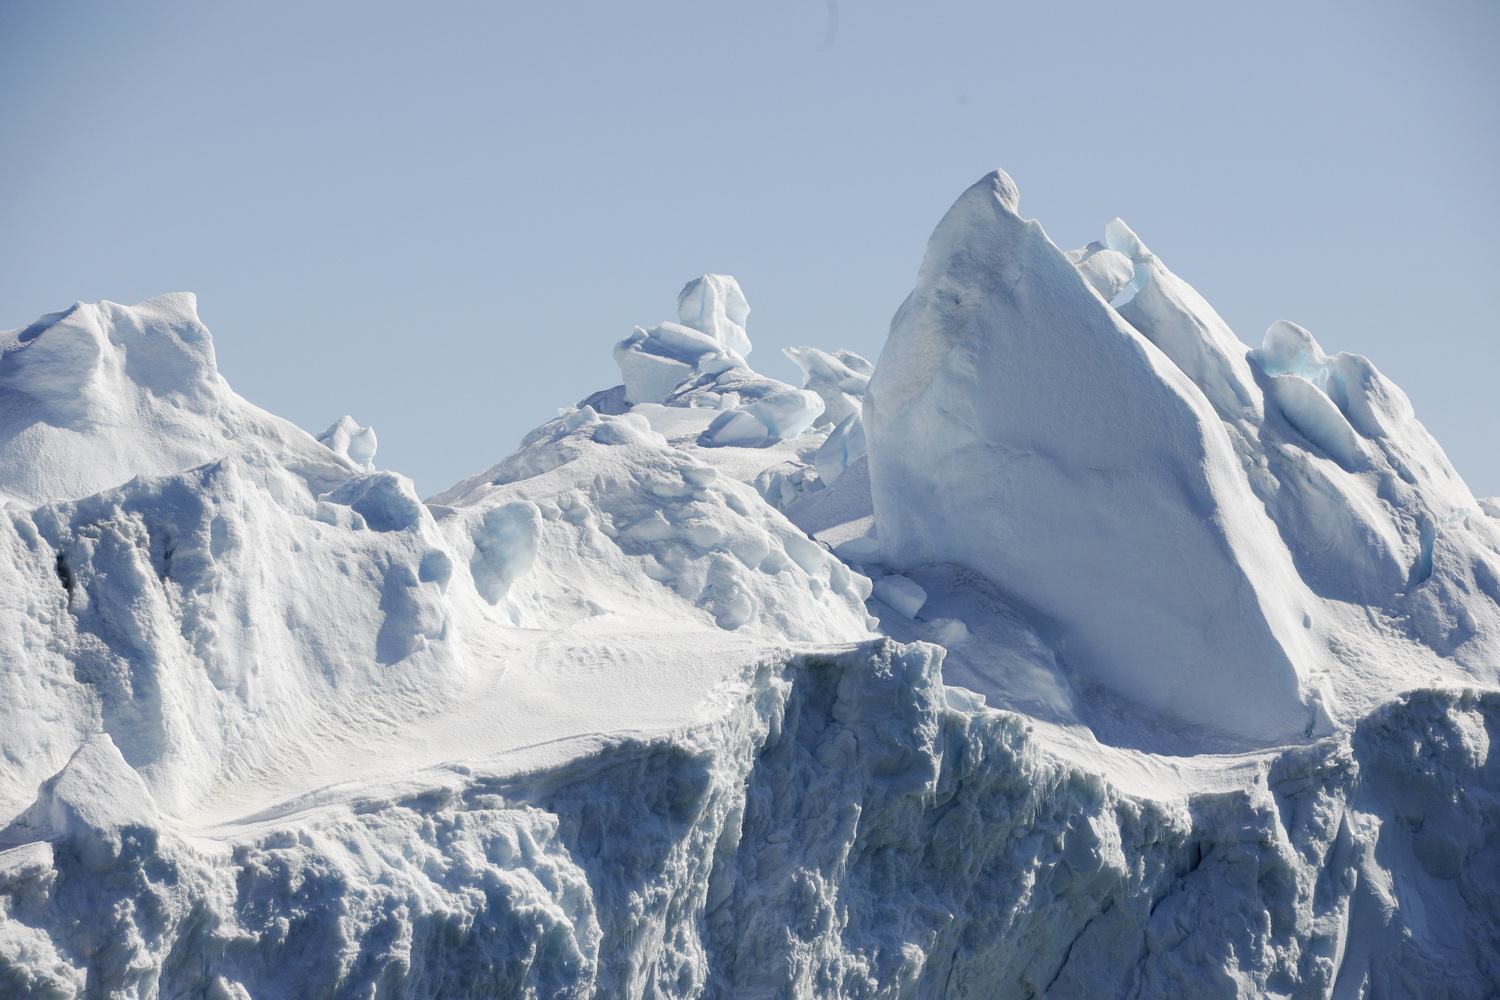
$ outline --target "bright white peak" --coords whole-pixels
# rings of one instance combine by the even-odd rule
[[[211,337],[197,317],[194,295],[167,294],[130,307],[104,301],[46,315],[28,327],[0,334],[0,492],[29,503],[86,496],[142,475],[163,475],[199,465],[229,454],[259,451],[329,489],[356,469],[348,458],[319,447],[305,431],[240,399],[217,373]]]
[[[1254,742],[1316,732],[1419,680],[1495,682],[1500,629],[1500,538],[1398,390],[1358,355],[1325,356],[1308,332],[1284,321],[1273,325],[1261,350],[1250,351],[1195,291],[1175,275],[1117,218],[1106,227],[1104,243],[1063,255],[1036,223],[1017,216],[1015,185],[997,171],[967,190],[934,231],[912,294],[898,312],[865,399],[874,511],[886,563],[895,570],[950,563],[987,576],[1042,633],[1066,671],[1128,703]],[[1371,628],[1361,607],[1378,608],[1401,629]]]

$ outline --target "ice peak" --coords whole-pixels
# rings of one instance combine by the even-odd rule
[[[25,397],[38,418],[58,427],[107,422],[119,402],[121,385],[135,384],[157,397],[201,397],[211,392],[217,371],[211,337],[197,317],[196,298],[189,292],[154,297],[131,308],[107,301],[90,304],[80,302],[63,311],[46,315],[24,329],[0,335],[0,396],[11,396],[10,406],[24,405],[15,397]]]
[[[350,415],[345,415],[317,436],[317,440],[339,455],[350,460],[354,464],[367,471],[374,470],[373,460],[377,450],[377,438],[373,427],[359,425]]]
[[[41,784],[36,801],[16,822],[52,840],[73,840],[88,861],[107,866],[118,852],[120,828],[155,825],[160,820],[156,803],[142,778],[131,768],[108,733],[97,733],[86,739],[62,769]]]
[[[1049,628],[1049,638],[1080,675],[1152,710],[1244,736],[1276,738],[1306,728],[1311,718],[1289,648],[1299,648],[1302,615],[1295,590],[1276,586],[1291,570],[1272,557],[1283,549],[1240,478],[1232,444],[1197,387],[1094,291],[1074,263],[1036,225],[1015,215],[1003,174],[991,174],[962,194],[934,231],[911,295],[898,311],[865,399],[875,517],[886,559],[896,570],[938,563],[965,567],[997,583]],[[1115,253],[1145,251],[1121,223],[1109,235]],[[1161,572],[1165,552],[1175,569]]]
[[[24,328],[0,334],[0,411],[6,418],[0,430],[0,491],[31,502],[86,496],[141,475],[165,475],[254,447],[286,457],[299,456],[294,463],[330,488],[353,473],[355,467],[318,446],[308,434],[240,399],[218,374],[211,335],[198,318],[195,295],[175,292],[129,306],[112,302],[82,303],[43,317]]]
[[[970,190],[983,187],[1001,204],[1011,213],[1019,213],[1019,191],[1012,178],[1002,169],[996,168],[982,178]]]
[[[1150,251],[1132,229],[1120,217],[1115,217],[1106,224],[1104,245],[1109,249],[1124,255],[1139,264],[1150,255]]]
[[[732,276],[720,274],[706,274],[693,279],[686,284],[678,296],[678,308],[679,320],[683,325],[708,335],[742,357],[748,357],[752,347],[745,328],[750,308],[737,282]]]

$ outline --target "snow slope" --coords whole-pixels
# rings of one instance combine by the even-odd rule
[[[623,379],[538,427],[515,453],[424,503],[401,475],[378,469],[375,432],[344,416],[316,438],[250,406],[223,383],[190,296],[76,307],[4,336],[0,354],[0,754],[0,995],[34,997],[826,997],[1089,996],[1488,997],[1500,976],[1500,777],[1488,749],[1500,730],[1500,535],[1393,387],[1362,357],[1325,354],[1304,330],[1281,322],[1251,351],[1117,219],[1099,244],[1064,254],[1018,213],[1015,186],[997,171],[966,192],[941,223],[877,366],[846,351],[788,348],[805,381],[793,387],[751,369],[745,294],[724,274],[695,278],[679,296],[677,321],[639,329],[615,348]]]

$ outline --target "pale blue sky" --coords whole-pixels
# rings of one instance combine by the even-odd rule
[[[1022,204],[1064,248],[1089,242],[1118,213],[1253,346],[1277,317],[1307,325],[1328,350],[1364,353],[1402,386],[1478,495],[1500,493],[1500,342],[1489,248],[1500,219],[1499,5],[1478,0],[1219,3],[840,3],[831,42],[828,0],[539,4],[8,0],[0,15],[0,329],[84,298],[131,302],[170,290],[197,291],[226,376],[244,396],[316,432],[346,412],[378,429],[381,465],[410,474],[426,495],[498,459],[558,407],[618,381],[610,347],[634,326],[670,318],[682,282],[707,270],[736,274],[749,298],[757,368],[791,379],[781,345],[848,346],[874,359],[935,222],[966,185],[996,165],[1017,179]]]

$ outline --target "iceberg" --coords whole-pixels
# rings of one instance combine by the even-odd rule
[[[1362,356],[1326,353],[1306,329],[1278,321],[1252,350],[1119,219],[1083,250],[1061,251],[1020,209],[1015,183],[997,170],[966,191],[940,223],[877,363],[833,347],[790,347],[801,387],[753,371],[744,292],[724,274],[688,282],[675,321],[640,329],[615,348],[623,379],[540,423],[513,452],[425,501],[401,473],[376,466],[376,434],[345,415],[316,437],[243,401],[221,378],[191,296],[76,306],[0,336],[0,995],[20,997],[1054,997],[1490,998],[1500,966],[1500,500],[1473,498],[1402,394]]]

